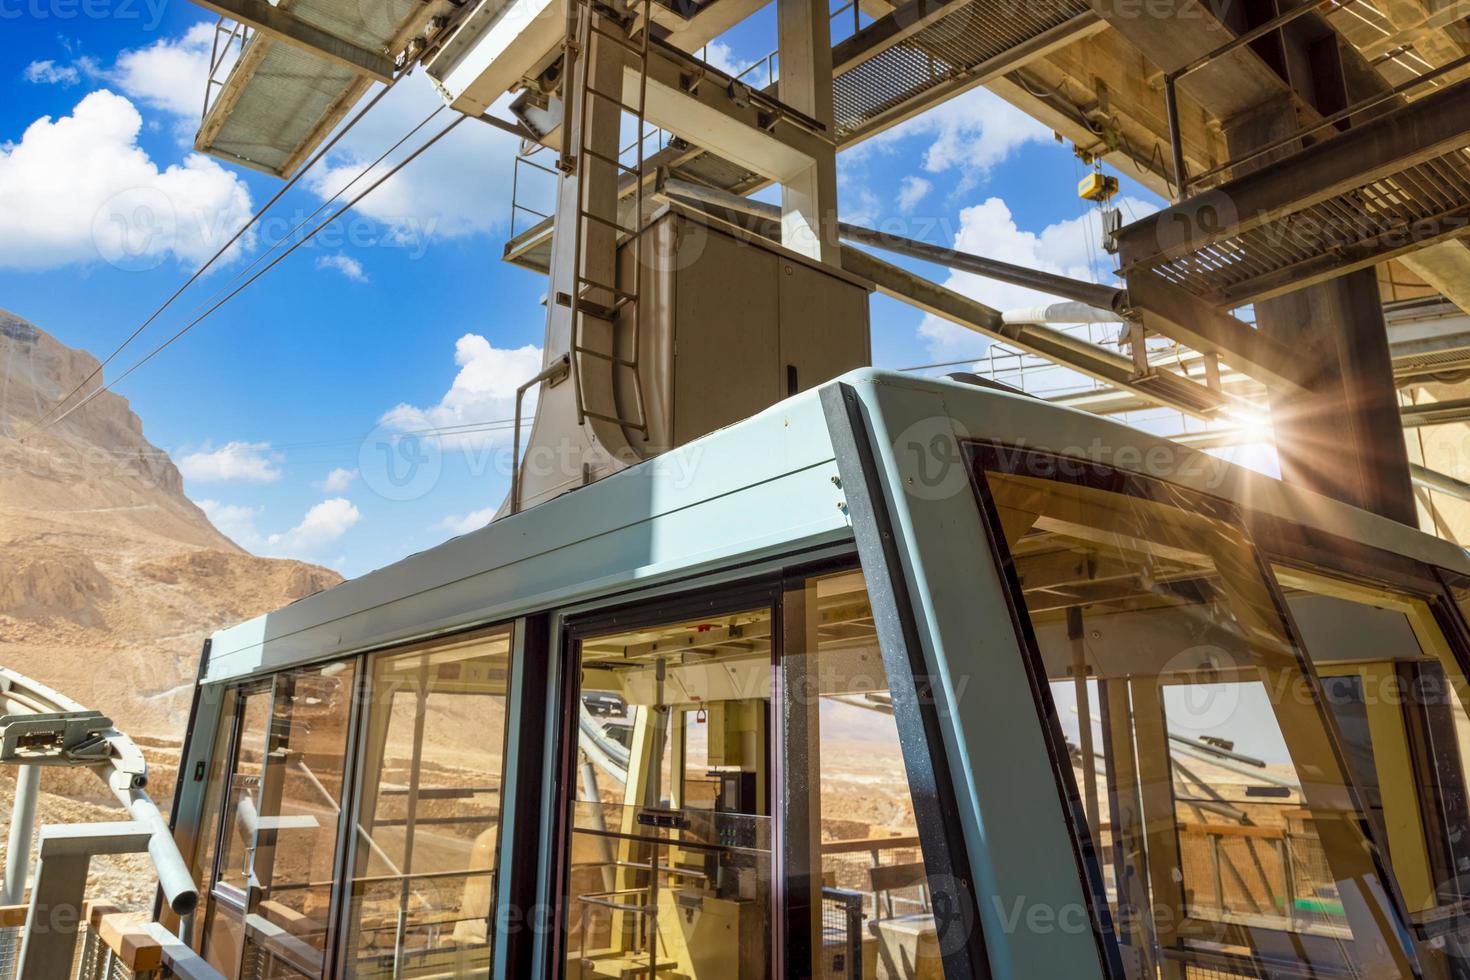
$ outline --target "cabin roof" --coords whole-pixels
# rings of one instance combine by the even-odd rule
[[[620,473],[213,635],[206,682],[390,645],[710,572],[737,560],[747,567],[813,548],[847,549],[852,536],[818,388]],[[1450,542],[1098,416],[962,382],[863,368],[828,383],[852,385],[862,402],[879,459],[893,466],[892,446],[918,428],[1085,458],[1162,478],[1290,521],[1470,575],[1470,556]]]

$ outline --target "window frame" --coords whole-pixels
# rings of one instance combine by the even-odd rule
[[[989,439],[975,438],[960,441],[991,550],[1004,583],[1006,598],[1032,683],[1032,693],[1043,722],[1057,786],[1066,807],[1068,828],[1099,941],[1104,946],[1104,962],[1115,977],[1123,977],[1115,928],[1111,922],[1101,870],[1099,847],[1088,827],[1080,791],[1063,748],[1065,741],[1020,583],[986,474],[991,471],[1040,479],[1171,505],[1186,499],[1198,514],[1231,524],[1240,531],[1277,614],[1284,640],[1291,644],[1298,668],[1313,694],[1319,720],[1325,726],[1340,777],[1360,817],[1358,821],[1364,840],[1371,842],[1374,869],[1391,896],[1397,929],[1390,931],[1400,940],[1413,936],[1404,954],[1417,967],[1421,957],[1419,932],[1415,929],[1404,898],[1368,819],[1363,793],[1344,757],[1342,734],[1327,704],[1320,680],[1270,564],[1278,555],[1259,546],[1259,537],[1290,541],[1294,554],[1323,549],[1323,540],[1341,544],[1349,566],[1361,568],[1380,556],[1377,549],[1253,511],[1237,503],[1160,477],[1136,473],[1090,459]],[[1404,556],[1382,553],[1397,590],[1405,580],[1424,583],[1437,581],[1433,572],[1426,573]]]
[[[691,584],[685,591],[607,606],[563,617],[560,622],[560,668],[555,703],[559,713],[556,748],[551,755],[553,778],[550,804],[554,815],[549,866],[552,942],[545,947],[549,962],[543,964],[542,975],[559,979],[566,978],[566,958],[571,938],[567,925],[569,913],[571,835],[578,782],[579,716],[573,709],[581,691],[582,640],[642,627],[664,625],[705,615],[722,615],[767,607],[772,618],[771,653],[773,670],[781,655],[781,573],[769,572],[752,578],[701,589]],[[771,938],[770,950],[772,978],[785,976],[777,935],[777,910],[784,909],[784,892],[777,874],[776,852],[780,849],[774,826],[777,792],[769,794],[773,825]],[[767,751],[775,757],[780,739],[773,718],[772,739]],[[768,777],[774,785],[778,777],[768,757]]]
[[[1357,541],[1288,522],[1269,514],[1247,514],[1257,541],[1270,541],[1271,547],[1257,547],[1269,566],[1277,565],[1368,587],[1380,587],[1424,603],[1463,677],[1470,681],[1470,619],[1452,594],[1457,581],[1470,590],[1470,576]],[[1470,928],[1470,894],[1455,906],[1438,906],[1426,914],[1411,913],[1394,877],[1394,892],[1403,922],[1419,942],[1429,942],[1448,933]],[[1280,590],[1273,567],[1270,573],[1273,589]]]
[[[291,675],[320,670],[332,664],[348,664],[354,669],[343,744],[343,772],[337,825],[334,832],[335,850],[321,963],[322,976],[336,975],[341,935],[339,908],[341,897],[343,859],[350,827],[355,823],[347,819],[357,765],[355,755],[362,704],[358,695],[364,660],[361,654],[319,660],[281,670],[251,675],[223,687],[223,698],[231,703],[223,707],[217,719],[232,726],[224,750],[223,786],[216,815],[201,812],[199,827],[209,827],[214,839],[214,852],[210,867],[204,870],[204,901],[198,911],[198,952],[207,956],[210,916],[216,901],[224,904],[229,912],[241,916],[242,958],[249,930],[243,920],[250,910],[250,896],[227,884],[223,893],[217,893],[221,866],[226,850],[224,837],[227,821],[230,782],[237,771],[240,740],[245,719],[239,707],[244,698],[254,695],[266,696],[266,747],[269,751],[282,682]],[[263,770],[269,758],[262,758]]]
[[[773,702],[779,695],[784,649],[786,594],[811,579],[845,571],[862,571],[878,626],[877,638],[892,689],[904,679],[894,677],[891,657],[909,658],[910,650],[900,645],[895,654],[892,636],[885,633],[881,622],[915,624],[912,608],[899,603],[891,588],[879,594],[891,571],[887,565],[874,569],[859,550],[818,547],[789,555],[755,568],[730,567],[632,595],[615,595],[561,611],[554,623],[559,641],[552,707],[561,713],[554,725],[556,745],[547,748],[551,777],[548,805],[553,814],[546,880],[552,941],[540,947],[540,976],[565,978],[569,832],[576,789],[577,726],[569,706],[580,688],[581,638],[697,617],[748,610],[766,604],[772,611]],[[792,905],[786,892],[784,856],[786,848],[780,766],[786,756],[784,726],[773,715],[770,744],[772,847],[771,978],[783,980],[811,950],[797,938],[807,933],[810,909]],[[951,828],[922,813],[917,798],[913,801],[926,867],[953,867],[955,853],[963,854],[963,846],[954,848]],[[919,746],[900,722],[900,741],[912,793],[917,755],[928,779],[941,781],[953,795],[948,769],[929,737]],[[982,923],[976,918],[972,937],[965,950],[944,949],[946,976],[987,979],[991,976],[985,955]],[[919,697],[916,687],[904,700],[895,697],[896,711],[934,710],[932,699]],[[969,958],[979,952],[981,970],[952,974],[954,956]],[[951,886],[965,888],[974,909],[978,903],[966,866]],[[850,487],[845,489],[851,502],[856,492]],[[909,731],[920,731],[914,718]]]

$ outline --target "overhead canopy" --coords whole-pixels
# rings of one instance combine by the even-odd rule
[[[212,94],[194,144],[199,151],[281,177],[289,177],[375,81],[387,82],[394,76],[395,57],[441,5],[402,0],[284,0],[273,6],[263,0],[201,0],[203,5],[222,14],[222,24],[234,21],[248,26],[251,32],[227,76],[211,85]]]

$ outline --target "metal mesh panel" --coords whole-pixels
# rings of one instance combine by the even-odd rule
[[[11,980],[15,975],[21,939],[21,929],[17,927],[0,929],[0,980]]]
[[[1470,153],[1461,148],[1211,243],[1184,254],[1161,253],[1142,265],[1182,288],[1216,302],[1240,305],[1255,297],[1278,290],[1317,270],[1323,261],[1371,255],[1405,241],[1431,236],[1457,227],[1463,229],[1470,220]]]
[[[816,975],[823,980],[859,980],[863,977],[862,952],[863,893],[843,889],[823,888],[821,908],[822,920],[822,940],[821,961]]]
[[[208,142],[198,148],[207,153],[227,156],[257,167],[279,172],[300,150],[302,143],[340,108],[345,95],[359,84],[358,77],[349,69],[325,61],[289,44],[275,42],[260,33],[252,38],[240,63],[245,66],[255,46],[265,45],[258,66],[233,104],[221,97],[215,101],[200,133]]]
[[[1216,965],[1186,965],[1184,972],[1185,980],[1255,980],[1260,974],[1231,967]]]
[[[1079,0],[1038,0],[1024,3],[1013,0],[976,0],[939,19],[908,38],[839,74],[834,80],[834,119],[837,139],[842,140],[926,90],[962,76],[982,64],[1088,11],[1088,4]]]

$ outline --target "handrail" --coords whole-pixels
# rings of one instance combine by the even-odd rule
[[[915,835],[886,838],[864,838],[825,842],[821,844],[821,854],[829,854],[859,853],[890,850],[909,849],[921,846],[920,838]]]
[[[198,893],[187,865],[161,812],[144,790],[148,781],[147,761],[132,740],[115,728],[111,720],[19,673],[0,666],[0,762],[24,767],[46,765],[90,768],[104,782],[135,822],[149,831],[148,851],[169,906],[179,915],[187,915],[197,907]]]

